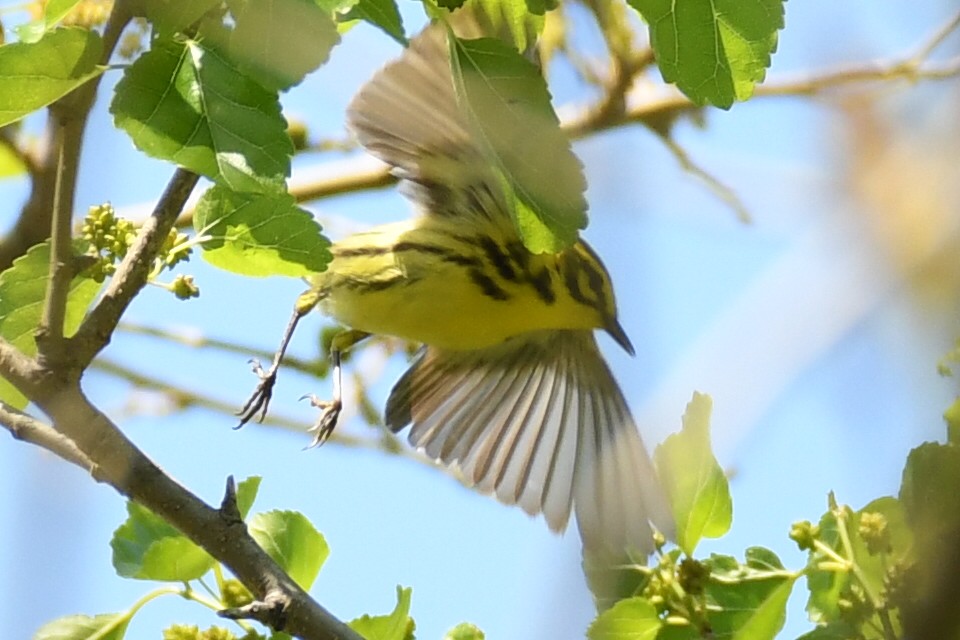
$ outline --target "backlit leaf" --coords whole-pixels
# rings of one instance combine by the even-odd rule
[[[49,243],[44,243],[30,248],[25,255],[15,260],[12,266],[0,274],[0,335],[27,356],[36,355],[36,345],[34,335],[40,323],[43,303],[48,282],[49,258]],[[70,336],[76,332],[87,310],[100,289],[100,284],[83,275],[73,278],[68,296],[65,320],[65,335]],[[17,408],[24,408],[28,401],[6,379],[0,378],[0,399]]]
[[[732,522],[732,502],[726,477],[722,469],[712,453],[709,430],[709,423],[712,404],[710,397],[699,393],[695,393],[685,412],[681,431],[668,437],[656,450],[654,458],[659,476],[670,499],[677,527],[677,543],[684,552],[691,556],[700,539],[707,537],[713,538],[721,536],[729,530]]]
[[[581,164],[574,154],[553,110],[545,83],[537,68],[508,44],[493,38],[465,40],[450,34],[451,61],[458,100],[480,134],[485,150],[499,170],[505,195],[525,246],[534,253],[558,252],[577,240],[578,230],[587,226],[586,201],[583,194],[586,186]]]
[[[11,123],[40,108],[46,106],[102,72],[103,68],[98,66],[102,48],[101,39],[97,33],[81,28],[61,28],[48,33],[34,43],[13,43],[0,47],[0,127]]]
[[[171,161],[239,192],[282,193],[290,168],[290,157],[293,151],[276,93],[267,91],[232,65],[223,55],[195,40],[155,40],[152,48],[125,71],[123,79],[118,83],[111,108],[116,124],[130,135],[136,146],[150,156]]]
[[[697,104],[710,104],[724,108],[750,97],[756,84],[763,80],[772,55],[776,49],[778,32],[784,25],[784,0],[685,0],[679,3],[668,0],[628,0],[629,4],[639,12],[649,25],[650,37],[663,78],[674,84]]]
[[[281,275],[299,277],[323,271],[330,259],[329,242],[321,233],[321,228],[310,213],[296,206],[294,198],[288,194],[262,195],[236,193],[217,185],[206,192],[195,209],[194,226],[203,241],[203,257],[212,264],[235,273],[256,276]]]

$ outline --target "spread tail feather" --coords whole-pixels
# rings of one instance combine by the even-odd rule
[[[394,388],[387,405],[386,422],[395,433],[411,423],[409,442],[445,464],[458,466],[468,483],[508,504],[517,504],[532,516],[542,512],[552,530],[563,531],[574,509],[585,549],[649,553],[654,550],[651,523],[668,536],[674,531],[670,509],[622,394],[601,355],[591,331],[543,331],[518,336],[496,346],[474,351],[449,351],[426,346]]]

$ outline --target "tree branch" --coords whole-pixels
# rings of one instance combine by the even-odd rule
[[[260,548],[247,531],[245,524],[229,509],[213,509],[168,476],[128,440],[112,422],[86,399],[76,382],[67,382],[47,386],[32,400],[51,418],[56,429],[66,436],[98,471],[97,479],[108,484],[125,496],[145,506],[184,533],[232,571],[257,597],[280,615],[287,633],[306,638],[359,640],[359,636],[313,600]]]
[[[142,226],[135,242],[119,265],[102,298],[86,317],[76,334],[70,340],[74,361],[81,369],[87,367],[97,353],[106,346],[122,315],[132,300],[146,284],[153,262],[199,179],[197,175],[186,170],[177,168],[149,219]]]
[[[40,447],[77,466],[92,474],[96,478],[98,474],[97,467],[71,440],[48,425],[0,401],[0,423],[8,429],[14,438]]]
[[[30,396],[43,376],[43,372],[34,360],[26,356],[4,338],[0,337],[0,376],[7,380],[25,395]]]
[[[50,234],[51,242],[48,286],[46,290],[41,321],[36,336],[38,357],[62,362],[65,356],[64,323],[71,280],[75,274],[72,246],[72,222],[81,150],[87,121],[95,99],[101,76],[97,77],[56,101],[49,107],[49,125],[53,131],[52,152],[55,156],[52,200],[50,206],[52,213]],[[112,9],[103,34],[103,48],[100,64],[108,63],[123,31],[131,18],[123,2],[118,2]]]
[[[38,353],[44,356],[50,356],[50,350],[62,347],[67,298],[74,271],[71,237],[71,228],[77,170],[76,162],[66,162],[67,147],[75,145],[79,148],[82,132],[75,131],[76,127],[57,121],[53,137],[57,155],[52,206],[52,221],[49,270],[49,282],[46,290],[42,316],[37,334]],[[62,353],[55,356],[60,361]]]
[[[127,322],[120,322],[117,328],[120,332],[150,337],[195,349],[211,348],[220,351],[239,355],[249,359],[270,360],[274,355],[274,351],[255,347],[247,344],[239,344],[202,335],[188,335],[156,327]],[[285,354],[283,361],[284,368],[315,376],[322,376],[323,369],[317,359],[308,360]]]

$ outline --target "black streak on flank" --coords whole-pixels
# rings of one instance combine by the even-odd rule
[[[482,290],[483,294],[493,299],[501,301],[505,301],[510,298],[509,294],[504,290],[491,278],[478,269],[470,269],[468,272],[471,280]]]
[[[517,275],[512,266],[510,258],[492,238],[483,235],[479,240],[480,245],[489,261],[503,279],[512,282],[517,282]]]
[[[552,289],[550,274],[547,269],[542,269],[538,274],[529,276],[529,281],[535,289],[539,297],[547,304],[553,304],[556,299],[555,295]]]
[[[530,256],[529,252],[520,241],[512,241],[507,244],[507,250],[511,258],[521,271],[527,272],[529,268]]]
[[[577,263],[569,259],[564,259],[561,264],[561,268],[564,278],[564,283],[571,297],[578,302],[585,303],[585,299],[579,287],[578,276],[579,268]]]
[[[362,247],[347,249],[334,246],[331,251],[334,257],[349,257],[370,256],[383,255],[389,252],[391,249],[387,247]]]
[[[427,244],[403,241],[396,244],[391,247],[360,247],[348,249],[333,249],[334,257],[355,257],[384,255],[388,253],[420,252],[437,256],[444,261],[466,267],[480,268],[483,262],[476,258],[463,255],[440,246]]]
[[[401,276],[385,280],[373,281],[348,281],[345,285],[349,288],[371,292],[382,291],[392,288],[400,284],[410,284],[410,281]]]
[[[574,300],[583,305],[596,308],[597,302],[586,297],[580,287],[579,275],[584,266],[582,260],[574,254],[569,254],[562,257],[562,268],[564,279],[564,283],[570,295]]]
[[[541,300],[546,304],[553,304],[556,300],[556,296],[552,288],[552,281],[550,272],[547,268],[543,268],[536,273],[531,270],[531,253],[518,241],[510,241],[505,247],[511,261],[522,274],[523,280],[533,286]]]
[[[582,261],[579,266],[586,272],[587,278],[587,286],[594,295],[596,299],[594,305],[599,311],[604,312],[606,307],[606,299],[603,287],[603,278],[601,274],[593,265],[586,261]]]

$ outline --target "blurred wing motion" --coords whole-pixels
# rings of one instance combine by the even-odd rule
[[[473,351],[446,351],[427,346],[397,383],[387,404],[386,424],[395,432],[412,423],[410,443],[446,464],[458,466],[468,483],[508,504],[516,504],[532,515],[542,512],[553,531],[563,531],[573,506],[585,548],[615,550],[631,549],[648,554],[653,548],[650,520],[666,534],[672,533],[672,518],[649,459],[621,393],[589,331],[544,331],[519,336],[495,347]]]
[[[483,150],[477,143],[468,120],[458,105],[454,88],[445,31],[432,26],[412,41],[399,60],[390,63],[359,91],[348,108],[348,125],[361,145],[374,156],[391,165],[393,174],[404,180],[401,188],[406,196],[421,206],[422,213],[461,219],[465,224],[494,222],[507,232],[514,228],[499,191],[499,180],[491,169]]]

